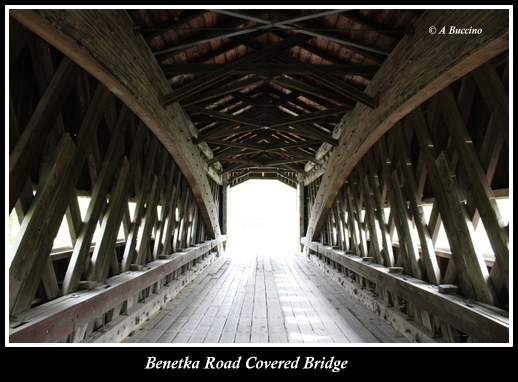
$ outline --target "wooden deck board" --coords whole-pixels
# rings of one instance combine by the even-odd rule
[[[404,337],[396,333],[389,325],[360,305],[314,264],[299,253],[292,254],[278,253],[227,253],[210,265],[202,274],[190,283],[168,304],[144,324],[142,328],[126,339],[127,343],[349,343],[407,342]]]

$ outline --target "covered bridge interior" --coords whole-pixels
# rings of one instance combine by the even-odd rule
[[[196,267],[207,267],[226,251],[229,189],[251,179],[275,179],[298,191],[300,252],[327,269],[327,274],[369,306],[374,315],[412,317],[413,330],[401,329],[411,342],[472,343],[509,343],[510,278],[509,239],[510,204],[509,147],[509,9],[472,10],[332,9],[126,9],[10,9],[8,65],[9,167],[9,300],[9,343],[90,343],[97,333],[112,328],[111,342],[121,342],[149,316],[167,304],[187,281],[181,277]]]

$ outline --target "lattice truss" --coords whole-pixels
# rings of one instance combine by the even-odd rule
[[[255,177],[272,177],[303,191],[301,236],[358,257],[388,269],[399,269],[407,277],[432,286],[449,286],[465,299],[479,303],[505,316],[509,308],[509,210],[500,202],[509,199],[509,65],[502,14],[482,11],[475,20],[487,22],[488,36],[498,42],[498,54],[485,45],[478,56],[489,58],[441,90],[422,89],[431,96],[410,111],[393,126],[376,136],[378,125],[396,117],[393,109],[427,85],[426,66],[437,77],[452,58],[459,67],[467,66],[479,47],[474,38],[456,49],[469,49],[465,63],[457,52],[445,54],[422,48],[430,34],[412,36],[413,27],[422,14],[409,11],[322,12],[171,10],[140,10],[106,13],[94,11],[99,29],[109,25],[111,32],[91,29],[88,14],[60,11],[42,11],[35,25],[67,36],[56,40],[65,49],[69,37],[78,43],[71,50],[87,63],[93,57],[95,71],[115,77],[124,91],[117,96],[68,57],[10,18],[9,78],[9,212],[13,238],[10,244],[9,312],[12,316],[140,266],[165,255],[218,236],[224,188]],[[426,293],[410,302],[397,287],[388,288],[330,258],[328,262],[447,341],[458,342],[460,321],[473,316],[463,314],[447,323],[429,310]],[[383,65],[400,41],[409,35],[422,43],[419,57],[399,51],[389,65]],[[342,169],[354,161],[368,142],[369,146],[342,182]],[[155,122],[143,121],[122,101],[139,105],[142,119],[151,115]],[[368,29],[365,34],[344,31],[358,25]],[[114,46],[125,43],[125,49],[113,56]],[[407,76],[391,84],[393,73]],[[68,247],[57,248],[63,233]],[[478,242],[487,235],[487,249]],[[393,99],[376,104],[379,96]],[[463,332],[464,341],[477,339]],[[409,64],[409,56],[423,66]],[[279,24],[266,23],[270,16]],[[77,29],[67,28],[70,19]]]
[[[12,232],[10,275],[9,279],[10,313],[14,314],[62,295],[71,293],[81,288],[82,283],[101,282],[109,276],[126,272],[133,266],[143,265],[164,253],[171,253],[209,238],[191,189],[172,157],[155,135],[104,86],[38,37],[21,28],[26,38],[17,40],[19,44],[11,47],[10,63],[9,132],[9,213],[19,224]],[[66,248],[56,246],[58,238],[62,241],[69,243]],[[220,195],[216,184],[212,184],[215,200]],[[78,203],[86,201],[84,208]]]
[[[348,253],[353,253],[387,267],[402,268],[403,273],[433,285],[454,285],[457,291],[467,298],[509,310],[509,206],[500,202],[509,200],[509,176],[508,62],[506,53],[500,58],[479,67],[440,92],[424,104],[418,107],[381,137],[356,166],[341,188],[322,229],[320,241]],[[394,294],[360,276],[351,274],[352,277],[372,289],[389,303],[399,307],[428,328],[453,342],[459,341],[459,332],[438,320],[415,304],[410,304]],[[306,186],[307,207],[311,209],[319,184],[318,180]]]

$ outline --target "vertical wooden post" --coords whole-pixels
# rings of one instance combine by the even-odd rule
[[[299,237],[303,237],[305,234],[305,217],[306,211],[305,198],[304,175],[298,175],[297,192],[298,203],[297,206],[298,210],[299,226]],[[304,248],[301,244],[301,250]]]
[[[227,234],[228,214],[229,202],[228,200],[229,196],[228,173],[222,174],[221,197],[220,205],[221,211],[220,215],[221,221],[221,234],[226,235]]]

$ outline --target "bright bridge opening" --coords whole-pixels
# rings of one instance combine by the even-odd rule
[[[227,249],[233,253],[243,252],[249,254],[267,251],[272,253],[297,251],[299,238],[298,227],[299,223],[297,205],[297,190],[275,180],[250,180],[231,188],[229,194],[229,200],[227,230]]]

